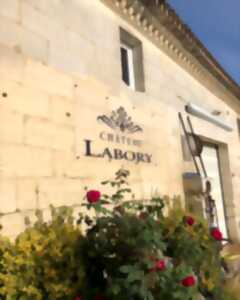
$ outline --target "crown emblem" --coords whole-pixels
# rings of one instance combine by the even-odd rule
[[[132,134],[134,133],[143,131],[143,129],[138,125],[134,124],[131,117],[129,117],[127,113],[123,107],[119,107],[116,111],[112,111],[110,115],[111,116],[102,115],[97,118],[97,120],[99,120],[106,124],[106,125],[114,130],[120,129],[119,130],[122,132]]]

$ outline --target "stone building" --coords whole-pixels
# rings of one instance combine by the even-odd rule
[[[202,158],[212,187],[212,196],[216,200],[220,226],[224,233],[235,240],[240,240],[240,88],[222,68],[207,50],[169,6],[162,1],[140,0],[1,0],[0,7],[0,177],[0,210],[5,233],[11,236],[24,229],[24,216],[33,217],[35,208],[43,209],[46,219],[49,214],[49,205],[72,205],[77,211],[85,192],[84,187],[101,188],[100,181],[110,177],[122,166],[131,171],[131,185],[136,199],[146,200],[155,194],[174,196],[188,194],[183,183],[196,178],[197,171],[187,146],[196,140],[186,138],[179,117],[180,112],[186,126],[189,115],[195,134],[199,137],[203,146]]]

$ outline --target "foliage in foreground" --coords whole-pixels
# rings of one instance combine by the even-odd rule
[[[153,198],[151,202],[145,203],[135,201],[125,202],[125,194],[131,193],[127,180],[129,173],[124,170],[120,170],[113,181],[107,181],[102,184],[112,186],[113,193],[109,195],[103,195],[98,191],[91,190],[87,193],[85,206],[89,211],[94,210],[96,214],[80,214],[77,223],[72,219],[72,211],[68,208],[52,209],[52,221],[44,222],[41,212],[37,212],[38,221],[33,225],[29,224],[25,232],[19,235],[15,242],[2,241],[0,248],[0,295],[3,300],[103,300],[198,300],[201,295],[210,300],[225,300],[229,299],[223,288],[223,276],[219,252],[220,248],[221,233],[216,229],[210,232],[205,223],[185,214],[180,207],[169,210],[168,216],[164,216],[163,211],[165,202],[159,198]],[[87,231],[83,235],[80,229],[83,224]]]
[[[37,300],[74,299],[75,295],[82,289],[85,274],[82,260],[79,249],[81,242],[81,233],[78,228],[73,223],[72,213],[70,209],[66,208],[62,208],[57,211],[52,207],[52,220],[48,223],[43,221],[42,214],[40,211],[36,212],[38,220],[33,226],[29,226],[24,233],[20,234],[12,245],[8,241],[5,246],[0,251],[1,255],[0,292],[2,299],[13,300],[17,299],[26,300]]]

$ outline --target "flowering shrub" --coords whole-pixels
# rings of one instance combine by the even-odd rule
[[[214,237],[211,229],[210,233],[207,225],[203,221],[201,222],[194,219],[194,222],[186,222],[186,218],[182,210],[170,212],[169,216],[160,221],[165,228],[165,241],[167,245],[167,254],[172,257],[176,263],[184,263],[191,266],[198,279],[197,283],[199,291],[204,295],[211,297],[214,299],[224,299],[222,292],[223,276],[220,253],[221,247],[220,238],[221,232],[217,229],[213,229],[218,233]]]
[[[221,233],[215,227],[210,233],[207,225],[191,216],[176,208],[170,211],[167,217],[163,215],[164,201],[159,198],[153,198],[151,202],[145,204],[138,201],[125,201],[131,192],[127,181],[129,173],[125,170],[120,170],[113,181],[105,181],[102,185],[110,185],[113,191],[111,195],[107,195],[95,190],[87,190],[84,206],[89,210],[95,211],[95,215],[81,213],[76,223],[69,208],[52,209],[52,220],[44,223],[43,217],[40,211],[36,213],[38,220],[33,226],[28,222],[28,228],[12,243],[5,241],[0,244],[0,299],[5,300],[161,300],[199,300],[202,294],[206,299],[219,300],[233,299],[228,298],[222,287],[222,277],[221,262],[219,254]],[[84,224],[86,232],[83,236],[79,228]]]
[[[210,233],[207,224],[184,213],[182,209],[173,209],[165,218],[163,214],[164,202],[161,198],[155,198],[148,204],[134,201],[124,202],[124,195],[131,193],[127,183],[128,171],[120,170],[116,175],[115,180],[103,182],[116,189],[112,195],[102,195],[98,199],[98,203],[92,205],[87,196],[88,203],[87,208],[96,210],[96,218],[90,219],[82,214],[79,222],[85,222],[89,225],[86,235],[83,253],[84,260],[86,264],[86,271],[88,275],[87,287],[82,293],[83,299],[95,299],[96,295],[101,295],[102,299],[113,299],[117,300],[130,299],[138,300],[142,299],[151,300],[165,299],[178,300],[194,300],[200,295],[210,299],[223,300],[228,299],[222,288],[223,279],[219,252],[221,248],[220,240],[221,232],[217,229],[213,229]]]
[[[81,251],[79,251],[82,237],[81,233],[77,227],[73,225],[73,220],[70,208],[61,208],[58,210],[52,209],[52,220],[48,223],[43,221],[42,213],[40,211],[36,212],[38,221],[32,226],[29,224],[25,232],[19,235],[15,242],[11,247],[7,247],[3,253],[1,258],[0,281],[1,285],[0,292],[0,299],[15,300],[15,299],[34,300],[74,299],[80,290],[82,290],[85,280],[84,264],[81,257]]]

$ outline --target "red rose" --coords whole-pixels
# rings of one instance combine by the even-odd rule
[[[194,225],[195,221],[195,219],[193,217],[189,216],[188,215],[185,219],[185,222],[190,226]]]
[[[166,265],[165,260],[157,260],[155,263],[154,267],[150,270],[150,272],[161,271],[165,270],[166,269]]]
[[[217,228],[215,228],[211,230],[211,234],[214,239],[218,241],[221,241],[223,238],[221,231]]]
[[[158,260],[155,264],[155,268],[156,270],[161,271],[165,269],[166,268],[166,264],[164,260]]]
[[[183,286],[188,287],[194,286],[196,283],[196,278],[193,276],[188,276],[184,278],[181,282]]]
[[[96,203],[100,200],[101,196],[101,193],[99,191],[95,190],[90,190],[89,192],[88,190],[86,197],[87,195],[87,198],[88,202],[92,204]]]

